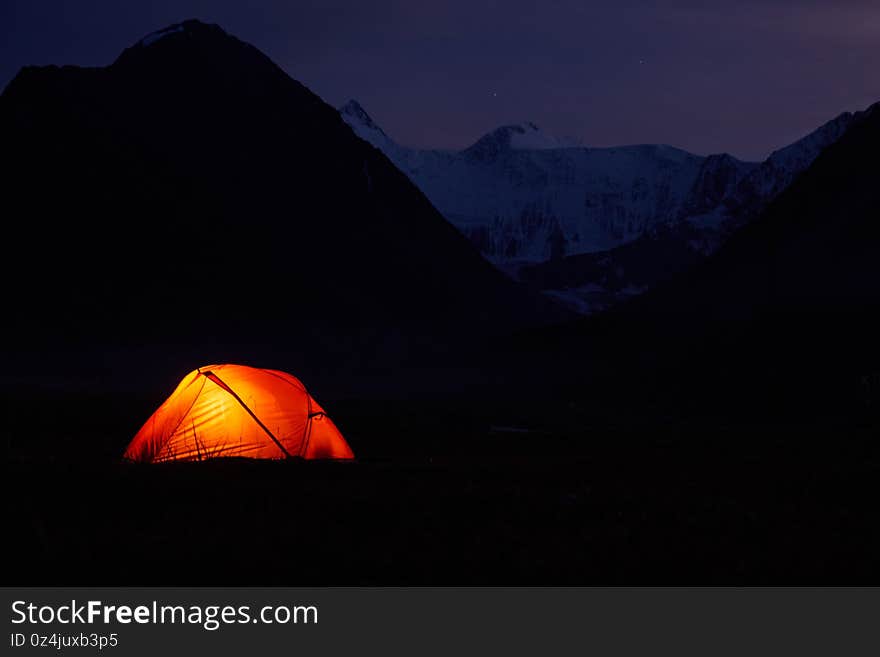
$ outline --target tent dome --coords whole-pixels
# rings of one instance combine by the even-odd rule
[[[283,371],[228,364],[199,367],[183,379],[169,398],[158,408],[137,433],[125,451],[124,457],[131,461],[152,463],[178,460],[189,461],[220,457],[335,459],[354,459],[353,452],[335,425],[298,379]]]

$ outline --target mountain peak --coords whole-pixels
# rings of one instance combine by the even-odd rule
[[[504,151],[513,150],[544,150],[577,147],[578,145],[575,140],[565,138],[561,139],[543,132],[534,122],[527,121],[520,123],[501,126],[483,136],[464,152],[480,158],[491,158]]]
[[[375,146],[380,148],[391,141],[381,128],[372,119],[360,104],[355,99],[351,99],[346,103],[337,109],[341,117],[358,136]]]
[[[381,129],[372,119],[358,101],[351,99],[339,108],[339,113],[345,118],[348,123],[356,122],[368,128],[384,133]]]
[[[151,33],[142,38],[136,45],[142,47],[148,47],[163,39],[167,38],[173,35],[184,35],[190,37],[202,35],[217,35],[228,36],[224,30],[217,25],[204,23],[196,19],[189,19],[180,23],[173,24],[169,26]]]
[[[190,19],[166,27],[148,34],[123,51],[113,65],[143,64],[164,61],[167,66],[172,68],[184,61],[202,60],[206,61],[215,60],[217,64],[227,59],[226,65],[237,66],[240,60],[252,63],[258,57],[265,62],[270,60],[254,47],[241,41],[216,24],[205,23],[195,19]],[[242,59],[243,50],[250,50],[250,55]]]

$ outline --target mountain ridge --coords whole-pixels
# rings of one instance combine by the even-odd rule
[[[34,67],[22,70],[0,96],[0,172],[7,186],[4,201],[9,224],[2,272],[19,283],[10,291],[4,350],[19,370],[28,371],[31,352],[53,353],[57,376],[97,369],[98,377],[123,377],[87,355],[114,350],[146,379],[164,358],[183,370],[211,361],[247,362],[290,369],[343,388],[353,378],[446,356],[516,326],[567,315],[556,306],[511,282],[493,267],[434,209],[421,192],[380,153],[354,136],[335,110],[290,76],[256,48],[204,23],[188,21],[164,29],[160,38],[137,41],[106,68]]]
[[[603,148],[572,147],[521,149],[509,148],[510,126],[503,126],[479,138],[474,145],[460,151],[422,150],[401,147],[379,128],[355,100],[359,113],[340,112],[354,132],[381,150],[424,191],[440,212],[478,247],[485,257],[506,272],[535,284],[560,275],[545,276],[540,269],[571,270],[561,275],[572,284],[566,288],[540,288],[579,312],[589,313],[608,308],[631,295],[620,290],[642,291],[714,251],[736,230],[750,221],[830,144],[838,139],[861,116],[846,111],[791,145],[776,150],[763,162],[743,162],[727,153],[699,156],[668,145],[650,144]],[[631,278],[625,272],[633,263],[629,256],[638,252],[640,259],[657,263],[654,282],[643,267]]]

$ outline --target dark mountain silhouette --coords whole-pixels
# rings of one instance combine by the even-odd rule
[[[161,354],[177,363],[168,380],[208,359],[257,361],[320,377],[328,372],[385,371],[395,363],[414,362],[525,324],[563,316],[549,301],[522,291],[498,272],[435,210],[418,189],[379,152],[353,135],[336,111],[251,46],[213,26],[190,20],[144,38],[106,68],[30,67],[23,69],[0,96],[0,156],[5,224],[3,268],[8,289],[4,346],[25,370],[33,367],[31,355],[38,353],[57,371],[147,369]]]

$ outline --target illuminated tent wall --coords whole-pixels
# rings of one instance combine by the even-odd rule
[[[220,457],[335,459],[353,459],[353,453],[338,429],[297,378],[281,371],[226,364],[202,367],[188,374],[168,399],[153,413],[128,446],[124,455],[130,461],[151,463],[180,460],[189,461]]]

